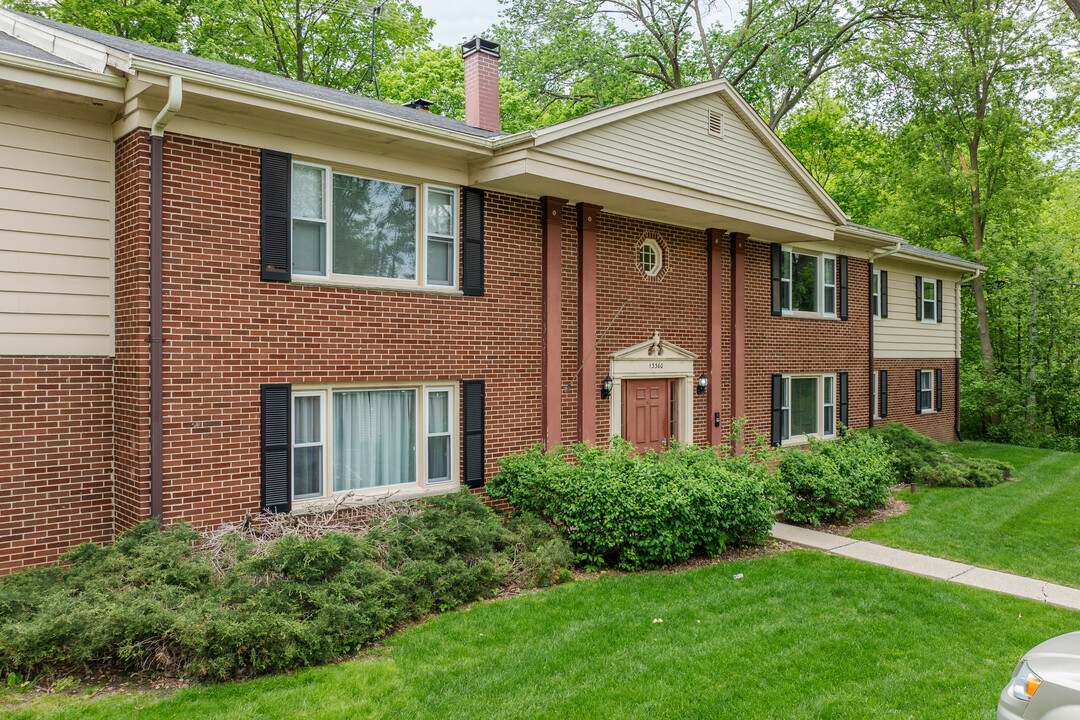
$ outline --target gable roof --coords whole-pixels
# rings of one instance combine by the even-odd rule
[[[364,96],[275,75],[119,37],[0,7],[1,13],[92,43],[140,58],[194,71],[347,106],[395,118],[481,138],[495,137],[502,134],[481,129],[444,116],[374,99]],[[13,31],[4,42],[12,47],[28,45],[37,50],[33,45],[20,39],[20,27],[16,22]],[[24,51],[12,53],[37,59],[72,64],[54,53],[38,50],[45,55],[36,57]],[[0,24],[0,35],[4,35],[4,27]],[[0,52],[6,51],[0,43]]]
[[[641,99],[599,109],[573,119],[535,130],[495,139],[493,143],[496,148],[507,147],[527,142],[538,148],[599,130],[620,122],[632,122],[634,118],[711,96],[718,96],[724,105],[724,110],[733,113],[737,120],[768,152],[814,202],[839,226],[848,222],[848,216],[768,125],[735,89],[726,77],[660,93]]]

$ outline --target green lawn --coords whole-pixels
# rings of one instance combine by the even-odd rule
[[[949,446],[949,451],[964,455],[1004,460],[1013,464],[1020,480],[985,489],[919,488],[916,493],[902,492],[899,497],[913,505],[908,513],[868,527],[853,530],[849,536],[981,566],[1035,577],[1080,588],[1080,454],[985,443],[968,442]]]
[[[1020,655],[1041,640],[1080,627],[1080,613],[809,551],[793,551],[762,559],[727,563],[680,573],[605,576],[442,615],[395,635],[369,659],[238,684],[191,688],[168,695],[113,697],[92,701],[47,697],[20,708],[6,707],[11,718],[153,718],[157,720],[276,718],[439,718],[694,718],[754,720],[933,718],[992,720],[998,694]]]

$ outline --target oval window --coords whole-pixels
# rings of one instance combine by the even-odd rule
[[[654,277],[661,271],[663,261],[662,252],[658,242],[652,239],[645,239],[642,243],[639,249],[639,264],[642,271],[646,276]]]

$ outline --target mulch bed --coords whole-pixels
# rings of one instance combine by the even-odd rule
[[[868,526],[887,519],[905,514],[910,509],[911,505],[892,495],[885,506],[868,513],[859,514],[851,523],[840,525],[825,525],[815,526],[808,524],[791,522],[780,517],[783,522],[796,526],[841,536],[845,536],[853,529]]]

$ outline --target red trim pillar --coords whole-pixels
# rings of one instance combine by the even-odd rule
[[[731,248],[731,342],[730,346],[731,358],[731,417],[733,421],[746,415],[745,391],[746,385],[745,340],[745,325],[746,309],[745,305],[746,285],[745,261],[748,235],[744,233],[731,233],[729,237]]]
[[[562,317],[561,310],[562,284],[561,280],[563,211],[567,200],[545,196],[541,198],[542,266],[542,306],[543,316],[542,339],[542,385],[541,392],[542,406],[541,429],[543,442],[548,449],[561,442],[561,335]]]
[[[577,206],[578,224],[578,366],[580,370],[577,383],[577,437],[582,442],[597,443],[597,356],[593,350],[596,342],[597,262],[597,224],[600,206],[580,202]]]
[[[726,429],[723,424],[724,418],[721,409],[721,384],[724,330],[722,320],[723,290],[724,286],[722,253],[724,249],[725,230],[709,229],[706,231],[707,249],[707,344],[708,348],[707,367],[708,386],[707,391],[707,440],[710,445],[717,446],[723,441]],[[715,419],[720,413],[721,422],[718,427]]]

